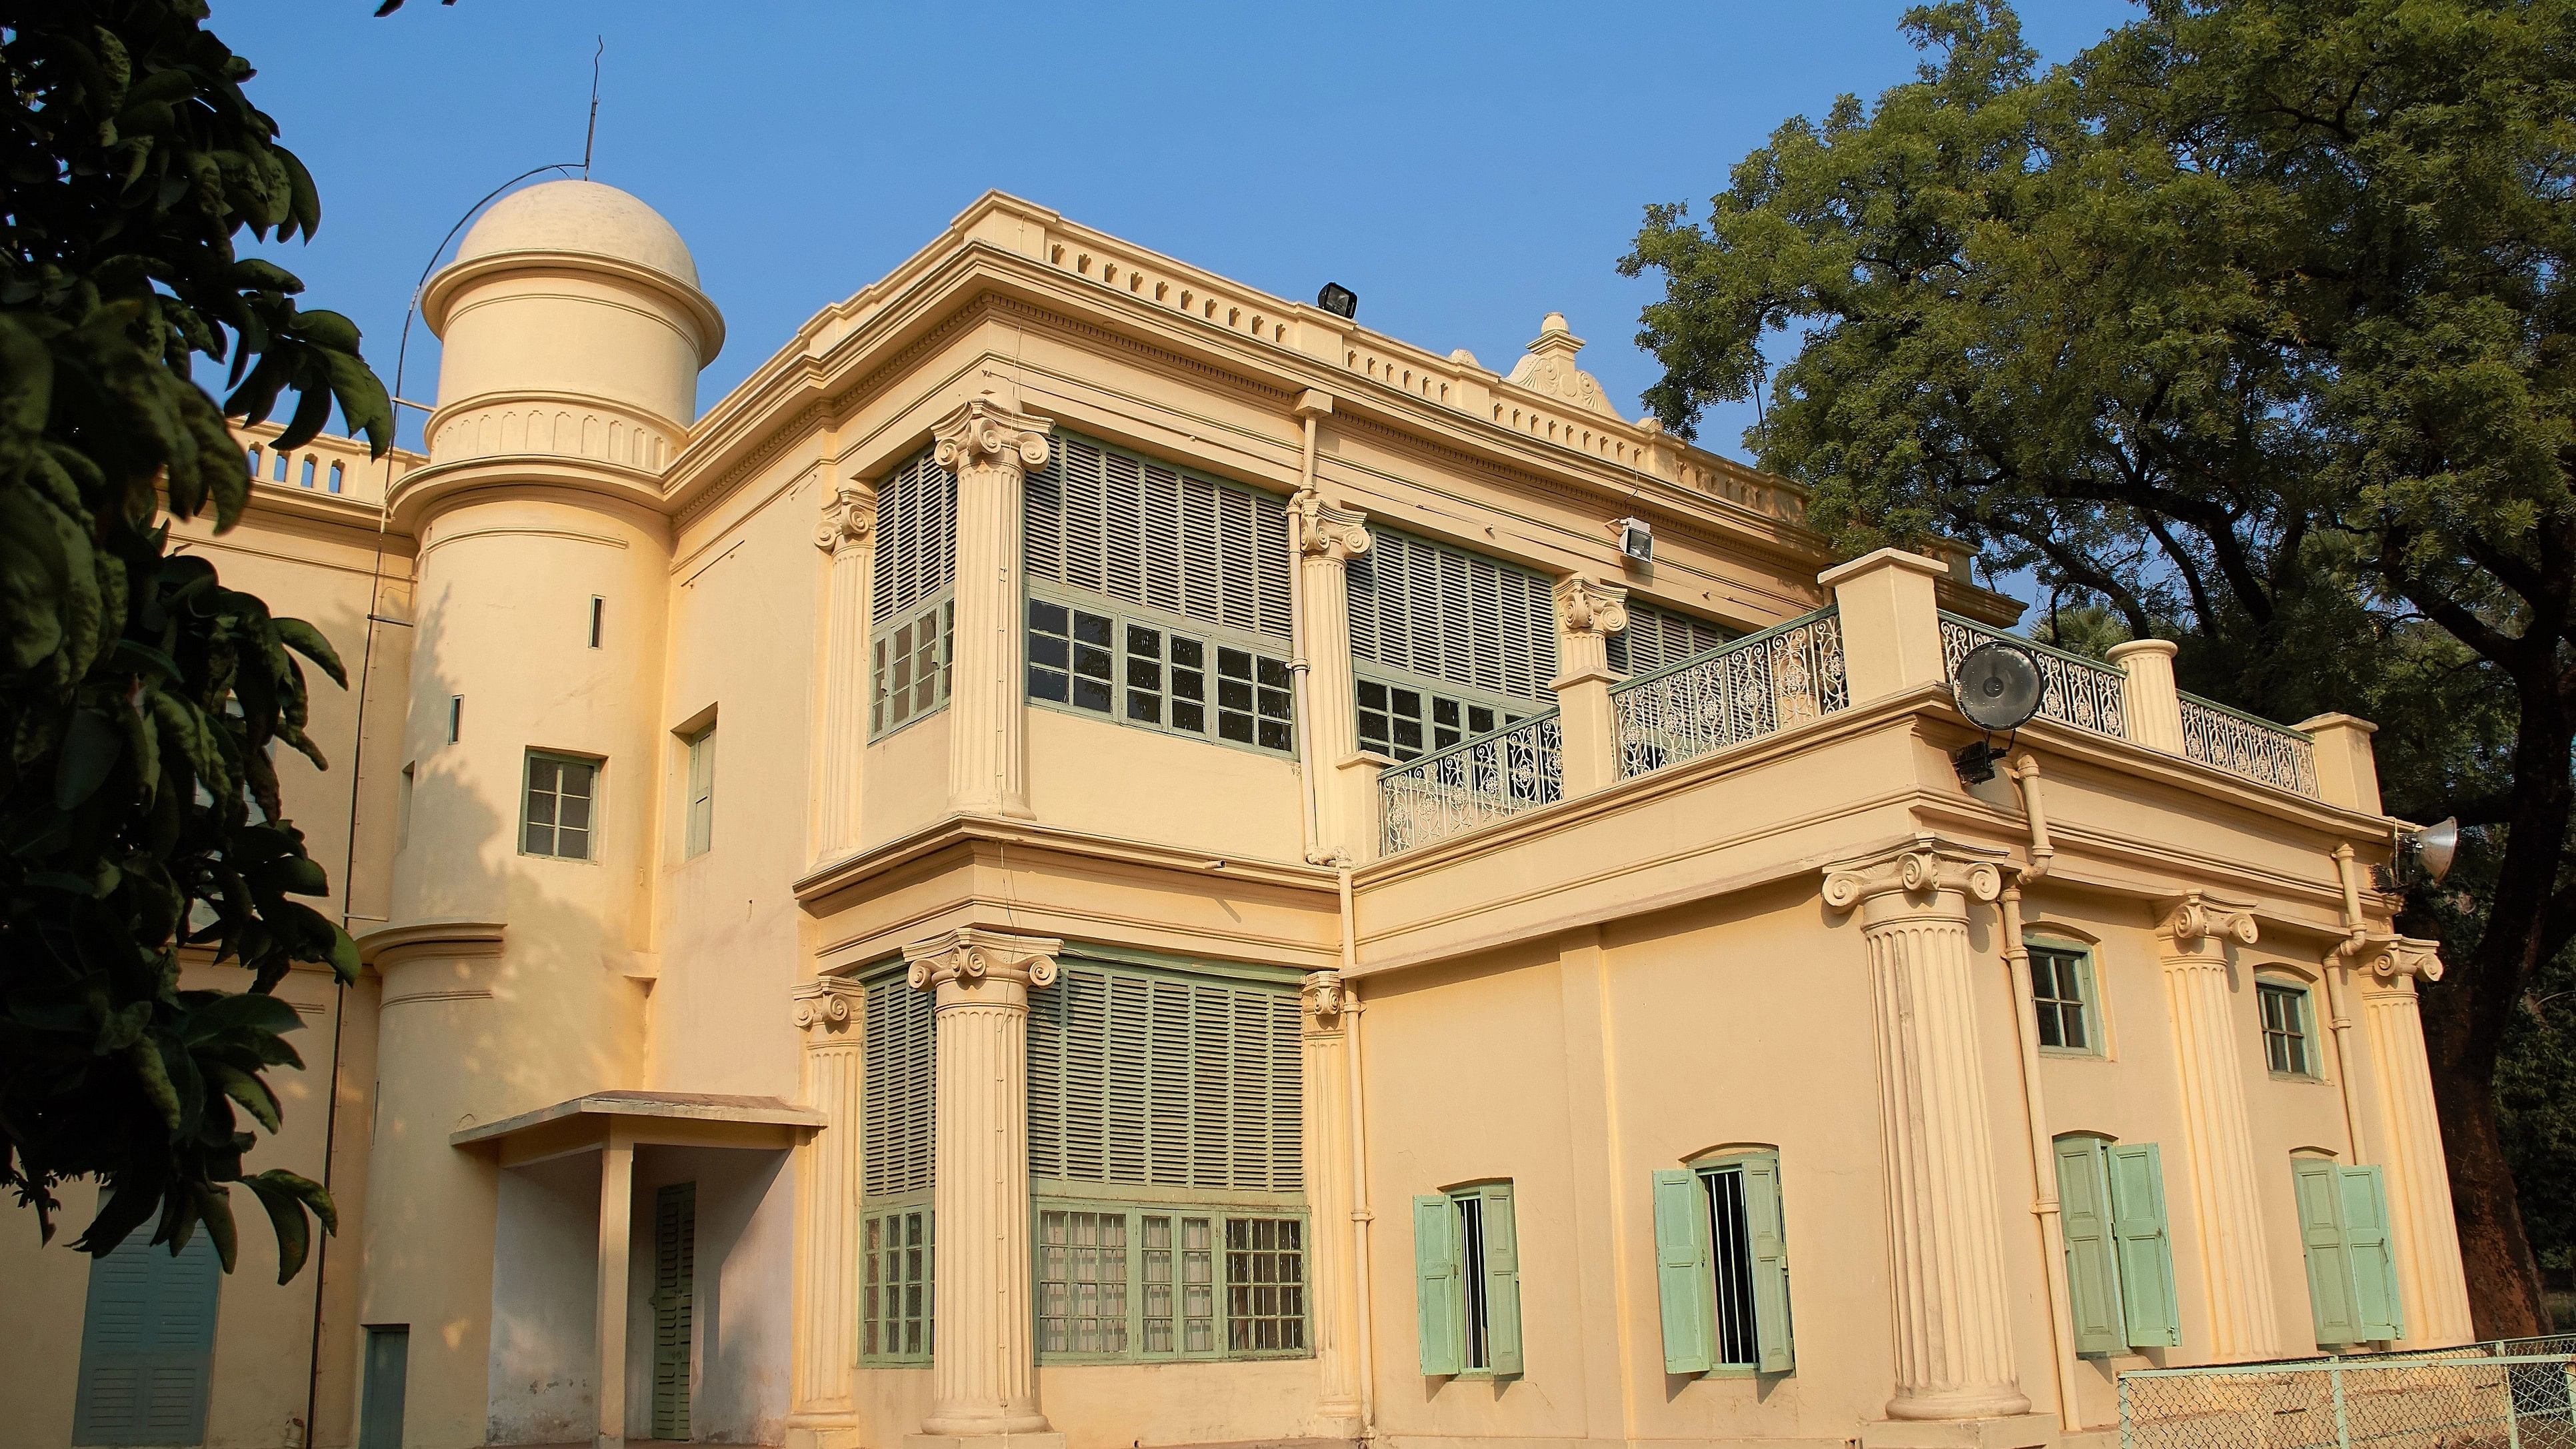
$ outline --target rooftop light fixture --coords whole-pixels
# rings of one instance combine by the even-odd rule
[[[2011,742],[2009,736],[2038,713],[2046,693],[2047,681],[2030,651],[2016,644],[1993,639],[1968,651],[1956,668],[1952,680],[1954,699],[1962,715],[1986,732],[1985,739],[1956,753],[1952,760],[1963,785],[1978,785],[1993,778],[1995,762],[2002,759]],[[1998,731],[2008,735],[2005,749],[1997,749],[1991,737]]]
[[[1358,299],[1354,292],[1338,283],[1327,282],[1317,295],[1317,305],[1327,312],[1347,320],[1354,318]]]

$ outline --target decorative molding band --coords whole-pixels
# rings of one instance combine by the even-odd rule
[[[849,1028],[857,1021],[864,1002],[865,988],[857,982],[846,978],[828,977],[812,981],[793,989],[790,994],[792,1024],[818,1039]]]
[[[2194,890],[2179,898],[2167,900],[2159,930],[2177,949],[2195,953],[2204,942],[2223,945],[2223,937],[2232,937],[2243,945],[2254,945],[2259,939],[2259,928],[2252,912],[2253,902],[2212,897]]]
[[[971,984],[987,981],[1014,983],[1039,989],[1052,985],[1059,973],[1055,958],[1064,945],[1058,938],[1024,936],[967,927],[904,948],[909,984],[915,989],[931,989],[952,983]]]
[[[1997,863],[1980,852],[1921,836],[1916,843],[1868,860],[1826,867],[1822,895],[1827,908],[1840,913],[1878,896],[1900,892],[1910,898],[1927,898],[1941,891],[1963,893],[1980,902],[1997,901],[2003,887]]]

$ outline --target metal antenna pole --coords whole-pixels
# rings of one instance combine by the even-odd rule
[[[604,36],[598,36],[594,59],[594,74],[591,94],[588,127],[586,131],[584,159],[582,164],[583,178],[589,180],[599,105],[599,90],[601,59],[604,54]]]

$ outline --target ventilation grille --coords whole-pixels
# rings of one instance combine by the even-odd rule
[[[1558,668],[1550,578],[1533,570],[1383,528],[1372,527],[1373,547],[1349,565],[1348,590],[1354,656],[1471,688],[1535,701],[1553,698],[1547,687]]]
[[[863,1116],[864,1194],[873,1196],[927,1190],[934,1186],[933,1159],[936,1114],[934,992],[913,989],[900,969],[868,984],[865,993]]]
[[[1302,1191],[1300,1006],[1295,990],[1071,962],[1052,989],[1034,996],[1029,1035],[1030,1169],[1033,1177],[1224,1190]]]
[[[1651,673],[1717,647],[1736,637],[1732,632],[1710,622],[1644,602],[1632,595],[1627,601],[1628,628],[1607,638],[1608,665],[1613,671],[1631,675]]]
[[[1047,468],[1027,480],[1025,496],[1026,565],[1029,575],[1208,623],[1286,640],[1290,633],[1288,534],[1285,501],[1269,494],[1169,467],[1079,436],[1059,434]]]
[[[873,623],[883,624],[952,585],[955,572],[957,498],[955,477],[935,463],[933,450],[925,449],[900,467],[878,487],[874,529],[876,550],[873,567]]]

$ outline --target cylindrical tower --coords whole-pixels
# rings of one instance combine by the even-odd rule
[[[493,1280],[528,1270],[495,1235],[496,1199],[516,1190],[484,1160],[450,1146],[450,1134],[596,1090],[640,1085],[661,787],[676,744],[659,715],[671,536],[658,480],[694,418],[697,373],[722,344],[722,324],[677,233],[635,197],[589,181],[557,181],[520,190],[488,210],[420,299],[425,322],[444,340],[438,407],[427,424],[430,464],[405,476],[391,500],[396,525],[419,540],[404,826],[389,922],[374,958],[385,977],[363,1310],[366,1322],[411,1324],[407,1443],[438,1446],[561,1429],[542,1415],[585,1413],[572,1402],[487,1410],[487,1387],[545,1371],[492,1328]]]

